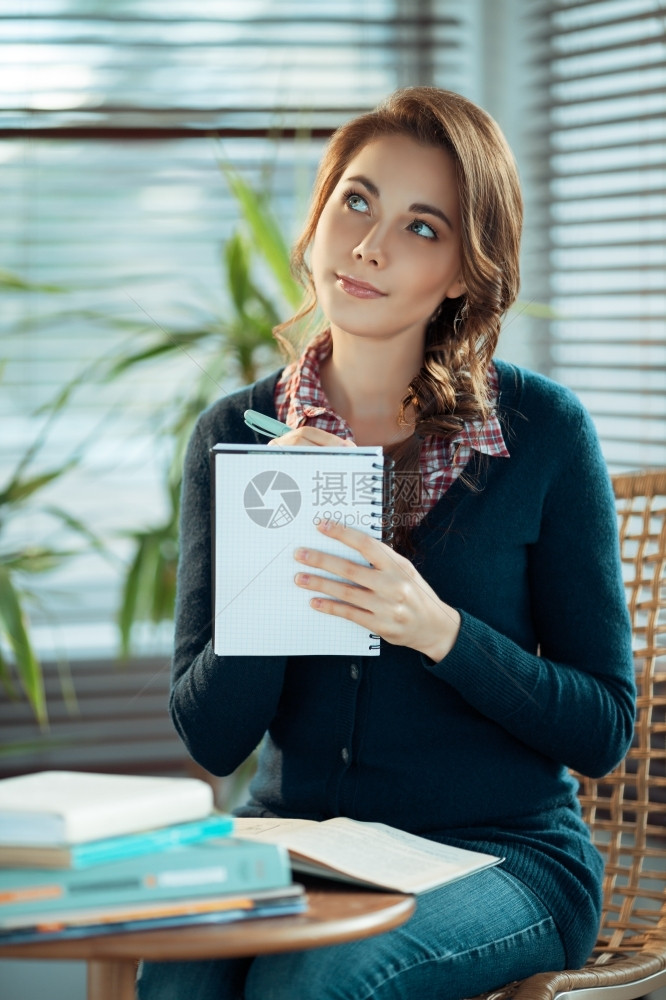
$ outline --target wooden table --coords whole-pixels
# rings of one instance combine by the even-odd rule
[[[304,914],[246,921],[234,924],[135,932],[67,941],[6,945],[0,948],[0,959],[33,959],[82,960],[87,962],[87,1000],[134,1000],[136,966],[140,959],[164,961],[239,957],[313,948],[368,937],[394,928],[405,922],[414,911],[415,901],[412,896],[352,889],[333,882],[313,881],[307,883],[309,906]]]

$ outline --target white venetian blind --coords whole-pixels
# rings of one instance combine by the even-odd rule
[[[252,183],[270,186],[273,207],[289,239],[296,233],[323,139],[344,119],[371,106],[398,85],[430,82],[469,93],[472,89],[468,13],[459,4],[437,0],[154,0],[4,0],[0,12],[0,267],[38,286],[23,294],[1,289],[0,357],[5,364],[0,389],[0,484],[43,425],[33,413],[73,376],[136,329],[194,327],[226,309],[219,255],[238,215],[217,163],[222,155]],[[126,534],[157,521],[164,514],[163,470],[168,459],[168,439],[153,418],[156,406],[174,396],[205,361],[194,354],[169,367],[138,369],[131,382],[109,386],[83,385],[50,430],[36,467],[52,467],[85,442],[83,466],[47,496],[92,526],[109,541],[113,559],[106,562],[93,553],[73,561],[56,575],[33,581],[44,602],[33,610],[33,634],[42,653],[109,654],[117,647],[114,619],[121,576],[119,565],[132,551]],[[30,541],[67,545],[67,539],[53,538],[53,525],[33,515],[5,526],[0,545]],[[92,310],[127,324],[124,331],[91,315]],[[238,373],[230,370],[221,390],[233,385]]]
[[[534,172],[530,180],[531,253],[526,265],[536,296],[551,305],[556,313],[539,345],[537,367],[576,390],[596,420],[609,466],[616,469],[666,464],[666,7],[662,0],[556,0],[525,5],[532,29],[533,91],[531,149]]]

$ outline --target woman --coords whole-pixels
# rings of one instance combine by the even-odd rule
[[[176,643],[171,708],[173,720],[194,759],[215,774],[228,774],[265,738],[245,814],[326,818],[337,814],[390,824],[428,838],[504,856],[500,866],[419,897],[416,915],[403,927],[374,939],[308,952],[238,961],[143,966],[139,997],[354,998],[460,1000],[538,971],[581,965],[594,945],[599,918],[601,863],[581,819],[570,768],[600,776],[622,759],[632,736],[634,694],[629,625],[620,575],[612,492],[591,421],[573,394],[539,376],[493,359],[502,317],[517,296],[521,200],[515,165],[498,127],[484,112],[458,95],[428,87],[399,91],[380,108],[341,127],[324,155],[307,224],[294,255],[310,295],[298,319],[320,304],[325,329],[291,366],[214,404],[200,419],[186,458]],[[350,662],[350,657],[214,657],[210,641],[210,541],[208,449],[218,441],[253,442],[242,416],[248,406],[284,420],[293,428],[279,444],[380,444],[395,457],[398,484],[396,548],[336,523],[320,527],[366,557],[369,567],[302,548],[295,553],[295,585],[312,592],[312,612],[347,617],[382,637],[380,657]],[[319,570],[330,570],[348,583],[326,580]]]

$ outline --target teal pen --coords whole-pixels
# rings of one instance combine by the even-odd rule
[[[244,413],[244,418],[246,425],[256,432],[271,438],[279,437],[292,430],[288,425],[278,420],[267,416],[260,412],[248,408]]]

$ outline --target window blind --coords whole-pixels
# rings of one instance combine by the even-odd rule
[[[615,470],[666,464],[666,7],[661,0],[556,0],[528,5],[533,82],[530,139],[532,171],[528,185],[531,252],[526,267],[534,294],[552,307],[553,315],[538,343],[537,368],[574,389],[594,416],[609,465]]]
[[[29,581],[42,601],[32,609],[33,635],[43,655],[108,655],[116,650],[115,612],[119,602],[120,568],[132,549],[128,533],[157,522],[165,514],[164,471],[169,455],[169,440],[157,407],[185,390],[209,360],[193,350],[170,364],[137,369],[132,378],[111,385],[83,384],[46,432],[35,409],[54,397],[61,386],[105,353],[131,347],[132,330],[192,328],[224,313],[226,300],[221,264],[221,251],[239,217],[219,167],[225,159],[257,188],[270,190],[271,205],[288,240],[296,234],[324,139],[341,121],[371,106],[397,86],[430,82],[468,93],[473,89],[470,14],[443,0],[280,0],[118,0],[110,5],[87,0],[6,0],[0,12],[0,192],[0,267],[32,283],[30,291],[4,290],[0,318],[1,356],[6,362],[0,386],[0,483],[37,436],[45,436],[36,467],[49,468],[81,450],[81,466],[45,493],[45,500],[64,506],[108,540],[110,559],[91,552],[55,573]],[[66,546],[70,540],[27,506],[25,515],[5,526],[0,545],[29,541]],[[143,649],[167,649],[171,637],[150,632]],[[238,372],[230,369],[220,383],[220,393],[237,385]]]

